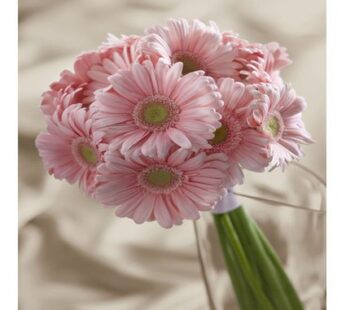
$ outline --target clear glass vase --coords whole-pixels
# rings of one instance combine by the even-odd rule
[[[292,165],[283,173],[279,171],[273,171],[267,176],[250,174],[246,176],[246,185],[235,188],[235,192],[243,206],[264,233],[281,259],[286,271],[301,299],[306,310],[321,310],[326,308],[326,301],[325,234],[326,229],[325,222],[326,218],[325,201],[325,182],[301,165]],[[210,310],[239,309],[226,266],[224,260],[212,214],[205,212],[199,220],[194,223],[201,269],[208,296]]]

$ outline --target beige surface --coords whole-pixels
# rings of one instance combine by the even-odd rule
[[[74,310],[141,309],[145,310],[174,309],[207,309],[207,302],[198,264],[192,225],[189,221],[167,232],[153,223],[138,226],[126,219],[119,219],[112,216],[112,211],[104,209],[78,192],[77,188],[49,177],[43,169],[33,144],[34,138],[45,126],[39,110],[40,95],[64,67],[71,67],[73,57],[81,51],[93,48],[103,40],[107,32],[120,33],[141,33],[143,28],[171,17],[197,17],[206,21],[210,19],[215,20],[222,29],[234,29],[249,40],[262,41],[278,40],[287,47],[295,63],[283,73],[286,80],[292,82],[298,93],[306,98],[310,106],[305,115],[306,124],[317,143],[306,148],[306,156],[302,162],[324,177],[325,171],[325,9],[323,0],[251,0],[247,1],[233,0],[196,1],[176,0],[157,1],[153,0],[20,0],[19,66],[20,82],[19,88],[20,206],[20,227],[20,310]],[[291,191],[287,187],[283,191],[284,198],[289,194],[306,195],[296,188]],[[261,176],[254,181],[261,182]],[[266,179],[266,183],[270,184],[271,179]]]

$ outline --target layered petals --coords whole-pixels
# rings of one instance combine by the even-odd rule
[[[270,160],[269,151],[269,138],[262,132],[250,127],[247,120],[248,107],[257,99],[250,92],[248,87],[241,83],[229,78],[219,80],[219,89],[224,101],[224,106],[218,110],[222,117],[222,126],[215,131],[213,139],[209,141],[212,147],[208,152],[225,153],[228,157],[231,164],[229,172],[230,174],[230,185],[233,186],[237,184],[241,184],[243,180],[242,168],[258,172],[263,172]]]
[[[217,86],[212,79],[203,75],[201,71],[190,73],[182,76],[182,63],[177,63],[170,67],[160,60],[155,66],[151,61],[133,64],[130,70],[124,70],[114,75],[109,78],[113,90],[101,92],[96,95],[95,112],[93,116],[95,130],[105,133],[107,140],[118,147],[123,155],[130,152],[147,156],[162,158],[166,156],[171,148],[175,146],[196,151],[208,147],[208,141],[212,136],[213,131],[221,125],[219,121],[221,117],[216,111],[223,103],[217,90]]]
[[[256,90],[262,98],[262,102],[258,101],[257,105],[251,106],[249,120],[249,122],[261,130],[270,140],[271,153],[272,159],[271,166],[274,168],[279,166],[283,168],[291,161],[300,159],[303,155],[301,148],[301,144],[308,144],[313,142],[312,138],[305,128],[302,118],[302,113],[305,109],[307,105],[304,98],[297,96],[294,90],[290,86],[285,85],[280,89],[268,84],[256,85]]]
[[[58,109],[62,110],[71,104],[80,103],[87,108],[95,101],[95,93],[105,88],[110,87],[110,83],[107,78],[121,70],[128,69],[132,63],[139,59],[139,55],[137,52],[137,45],[138,37],[126,38],[119,39],[115,42],[111,40],[106,44],[101,46],[99,50],[92,51],[83,53],[76,58],[73,71],[65,70],[61,73],[59,80],[50,84],[50,90],[44,93],[42,98],[41,109],[45,115],[50,116]]]
[[[178,62],[183,62],[183,74],[195,71],[202,70],[208,75],[214,78],[220,78],[228,75],[232,67],[232,61],[234,57],[234,53],[230,44],[223,44],[221,34],[215,23],[211,22],[207,25],[198,20],[188,21],[184,19],[170,19],[165,26],[156,26],[147,30],[146,34],[141,41],[141,49],[144,55],[147,55],[154,62],[161,58],[167,64],[172,64]]]
[[[138,157],[124,157],[120,152],[111,149],[105,153],[105,162],[98,167],[97,184],[95,198],[107,206],[116,207],[117,216],[132,218],[137,223],[142,223],[146,221],[156,220],[162,227],[169,228],[175,225],[181,224],[183,219],[197,220],[200,212],[212,209],[219,199],[226,182],[228,165],[227,158],[224,154],[214,154],[208,155],[203,152],[195,154],[186,150],[178,148],[161,160],[156,160],[142,155]]]
[[[276,42],[271,42],[266,44],[252,43],[240,38],[232,32],[228,31],[222,34],[224,44],[231,44],[234,50],[235,56],[232,62],[232,69],[227,76],[231,77],[235,80],[248,84],[267,83],[271,83],[275,85],[282,86],[283,84],[280,74],[280,70],[281,70],[293,62],[289,58],[286,48],[282,47]]]
[[[49,120],[47,126],[47,131],[39,134],[36,140],[36,146],[43,161],[44,165],[48,172],[58,179],[64,179],[71,183],[79,182],[82,189],[87,193],[92,195],[95,183],[96,169],[102,158],[102,153],[106,147],[102,142],[102,135],[92,133],[90,114],[79,103],[66,108],[61,114],[55,112]]]

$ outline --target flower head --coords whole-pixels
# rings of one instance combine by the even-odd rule
[[[109,32],[106,41],[102,43],[99,47],[99,50],[103,52],[112,51],[121,54],[125,51],[128,54],[126,58],[133,59],[133,60],[139,56],[140,56],[140,51],[138,48],[138,44],[141,37],[137,35],[123,35],[119,38],[116,36],[110,33]]]
[[[43,94],[41,108],[44,114],[51,115],[54,111],[58,109],[62,110],[71,104],[80,103],[87,108],[94,102],[96,92],[111,85],[107,78],[122,69],[128,69],[131,65],[139,57],[137,53],[137,37],[125,38],[121,39],[117,39],[116,43],[111,41],[109,45],[102,45],[99,50],[95,51],[85,52],[78,56],[74,64],[74,71],[65,70],[61,73],[60,80],[52,83],[49,90]]]
[[[289,161],[300,159],[303,155],[301,148],[301,144],[307,144],[313,142],[310,135],[306,130],[302,118],[302,113],[307,105],[304,98],[297,96],[295,92],[290,86],[286,85],[281,88],[276,88],[269,84],[264,84],[255,86],[254,90],[258,95],[262,99],[257,101],[250,109],[251,113],[248,119],[248,123],[255,127],[260,128],[270,139],[271,154],[272,158],[271,166],[274,168],[280,166],[284,168]]]
[[[80,185],[87,193],[92,194],[95,183],[96,168],[102,157],[102,153],[105,149],[105,145],[102,142],[102,136],[99,134],[92,134],[91,121],[88,110],[87,112],[79,103],[66,108],[61,115],[54,113],[52,117],[48,120],[47,131],[40,133],[36,140],[36,144],[39,154],[43,161],[45,168],[58,179],[65,179],[70,183],[79,182]]]
[[[216,78],[227,76],[232,68],[232,60],[234,56],[231,45],[222,43],[222,36],[215,23],[211,22],[207,25],[196,19],[190,22],[184,19],[170,19],[166,26],[157,26],[147,30],[147,34],[141,41],[141,48],[143,53],[148,56],[155,62],[161,57],[166,64],[172,64],[178,62],[183,62],[183,68],[182,73],[186,74],[194,71],[203,70],[206,75]]]
[[[94,91],[101,88],[108,86],[107,77],[113,73],[113,68],[107,65],[113,54],[113,49],[101,52],[97,51],[92,51],[83,53],[76,58],[74,65],[74,71],[64,70],[61,74],[60,81],[54,82],[50,85],[51,89],[56,91],[63,90],[67,87],[75,89],[82,88],[82,94],[81,103],[85,106],[90,105],[94,100]],[[108,69],[108,74],[106,74]]]
[[[121,217],[130,217],[137,223],[153,220],[157,220],[160,225],[167,228],[181,223],[183,219],[190,219],[194,220],[199,218],[199,211],[207,211],[214,207],[223,192],[228,165],[227,158],[224,154],[215,154],[207,155],[203,152],[196,154],[181,148],[174,151],[161,160],[156,160],[142,155],[134,157],[125,157],[112,147],[105,154],[105,163],[99,165],[95,195],[96,199],[105,205],[116,207],[116,214]]]
[[[58,81],[52,83],[49,90],[42,95],[41,111],[46,115],[47,129],[36,138],[36,145],[47,171],[59,179],[64,179],[71,183],[78,182],[84,191],[106,206],[115,206],[117,216],[132,218],[136,223],[157,220],[160,225],[168,228],[181,223],[183,219],[197,219],[201,211],[211,210],[231,187],[243,183],[243,168],[261,173],[268,165],[284,167],[289,161],[302,157],[301,144],[313,142],[304,127],[301,114],[306,105],[304,99],[296,95],[293,89],[282,83],[281,70],[291,63],[285,48],[274,42],[264,44],[247,42],[231,31],[221,33],[214,22],[206,24],[198,20],[170,19],[165,26],[158,25],[145,31],[145,36],[132,35],[117,37],[109,33],[107,40],[95,50],[81,54],[76,58],[72,71],[63,70]]]
[[[72,105],[80,103],[83,99],[82,88],[74,88],[70,86],[66,86],[66,88],[57,90],[51,89],[47,91],[42,94],[41,107],[41,111],[47,116],[51,116],[55,113],[60,116],[64,110],[68,107]]]
[[[224,104],[220,99],[220,95],[217,91],[217,87],[212,79],[203,75],[201,71],[195,72],[182,76],[182,63],[177,63],[170,67],[159,60],[155,66],[151,61],[146,61],[142,64],[136,63],[128,70],[123,70],[109,78],[112,85],[112,90],[96,94],[96,108],[93,117],[95,130],[105,132],[107,140],[118,146],[123,156],[129,152],[141,153],[148,156],[164,158],[172,146],[176,145],[182,148],[196,150],[208,147],[208,139],[212,138],[214,130],[220,126],[220,116],[215,110]]]
[[[251,43],[238,37],[237,35],[228,31],[223,33],[223,42],[226,44],[231,44],[234,50],[235,56],[232,62],[232,70],[230,71],[228,76],[237,81],[240,81],[247,84],[270,83],[281,86],[283,83],[280,74],[280,70],[289,65],[291,61],[288,56],[286,49],[275,42],[271,42],[267,44]]]
[[[249,106],[256,100],[243,83],[237,82],[229,78],[219,80],[219,88],[224,104],[218,111],[222,116],[221,123],[223,124],[215,131],[214,136],[209,142],[213,148],[207,150],[208,153],[215,152],[222,152],[227,155],[231,164],[230,171],[231,185],[242,183],[243,174],[241,168],[249,169],[253,171],[262,172],[269,163],[269,140],[265,134],[249,126],[247,120],[247,111]]]

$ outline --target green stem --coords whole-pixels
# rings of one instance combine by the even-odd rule
[[[281,283],[289,299],[294,310],[303,310],[304,308],[292,284],[283,268],[279,258],[271,246],[269,242],[260,229],[255,223],[252,223],[253,226],[260,239],[265,250],[268,256],[281,279]]]
[[[262,241],[247,215],[242,207],[240,207],[228,213],[230,219],[235,223],[237,223],[237,230],[239,234],[245,234],[251,243],[245,245],[249,253],[256,258],[256,262],[262,279],[262,282],[265,286],[265,290],[274,304],[276,309],[285,310],[297,310],[302,308],[296,308],[290,299],[290,295],[288,295],[283,286],[281,274],[277,272],[277,269],[269,258],[266,248],[264,246]]]
[[[223,252],[226,265],[231,278],[231,281],[239,304],[242,310],[250,310],[257,309],[257,304],[255,299],[250,288],[246,282],[243,276],[239,267],[239,264],[232,249],[229,245],[228,241],[225,237],[225,233],[224,231],[219,217],[214,216],[215,223]]]
[[[280,300],[276,301],[277,297],[277,294],[275,294],[275,291],[273,292],[266,276],[266,273],[262,270],[260,261],[261,261],[256,250],[256,245],[251,235],[247,234],[243,227],[241,222],[237,220],[232,219],[231,214],[228,214],[236,230],[242,245],[247,256],[252,264],[252,268],[257,272],[256,274],[262,284],[263,289],[265,293],[270,299],[277,309],[281,302]],[[265,259],[267,258],[262,258]]]
[[[241,244],[242,244],[245,253],[248,258],[252,268],[252,269],[256,272],[254,273],[257,279],[257,281],[262,282],[260,271],[257,265],[257,258],[253,253],[253,245],[251,240],[251,236],[249,236],[242,231],[238,222],[231,219],[231,218],[228,213],[229,218],[233,225],[235,229]]]
[[[244,252],[243,248],[241,244],[234,228],[227,214],[222,214],[218,215],[214,215],[220,217],[220,221],[221,223],[229,243],[233,250],[236,256],[239,261],[239,267],[242,271],[247,282],[251,288],[257,301],[259,305],[258,309],[269,310],[273,309],[272,305],[264,293],[260,283],[257,278]]]

